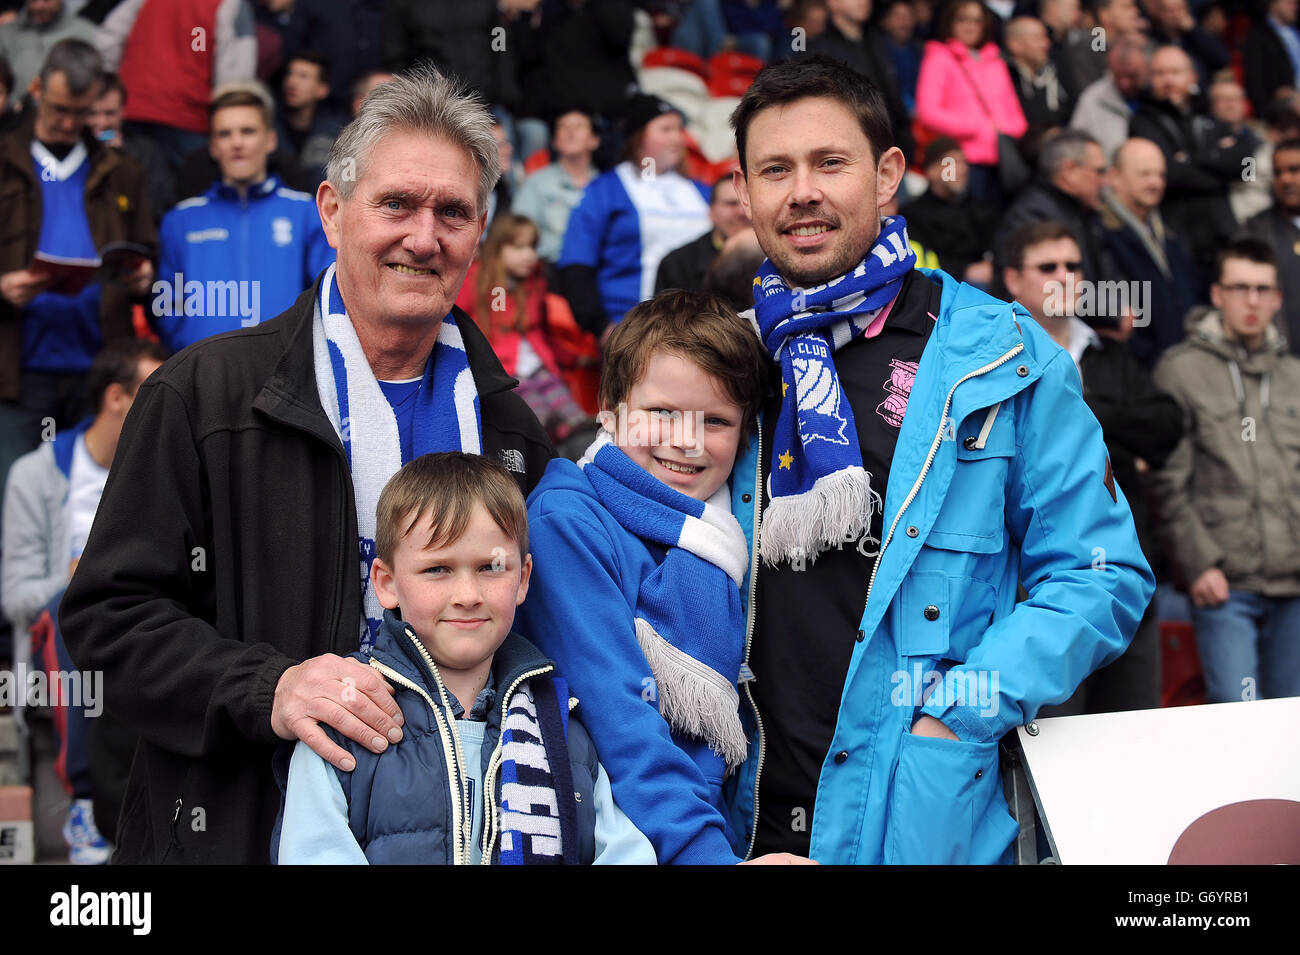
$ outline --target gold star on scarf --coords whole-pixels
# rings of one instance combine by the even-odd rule
[[[790,469],[794,458],[788,449],[779,456],[780,465],[778,466],[782,469]]]

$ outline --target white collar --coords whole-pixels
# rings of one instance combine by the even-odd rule
[[[87,158],[88,154],[83,142],[78,140],[66,156],[61,161],[47,148],[37,140],[33,138],[30,150],[31,154],[41,168],[41,178],[46,181],[65,181],[71,177]]]
[[[1069,316],[1069,338],[1067,350],[1078,367],[1083,355],[1089,347],[1100,347],[1101,343],[1099,335],[1093,328],[1076,316]]]

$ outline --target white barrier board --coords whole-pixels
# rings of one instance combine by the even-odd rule
[[[1300,697],[1035,720],[1038,735],[1030,735],[1024,726],[1018,728],[1029,778],[1060,864],[1166,864],[1176,841],[1188,826],[1204,814],[1225,805],[1255,799],[1300,799]]]

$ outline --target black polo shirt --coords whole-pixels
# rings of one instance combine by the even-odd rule
[[[883,516],[878,509],[873,516],[868,538],[824,551],[801,571],[785,563],[773,569],[761,563],[757,578],[755,627],[750,662],[756,680],[751,686],[763,721],[766,748],[759,793],[760,814],[754,855],[779,851],[808,855],[815,792],[821,768],[835,729],[841,695],[882,533]],[[836,370],[853,412],[859,444],[872,488],[884,497],[890,466],[911,385],[940,306],[940,287],[915,270],[907,276],[880,333],[872,338],[859,337],[833,353]],[[780,387],[764,410],[762,467],[765,478],[771,471],[773,432],[780,406]],[[761,504],[765,509],[769,500],[765,485]]]

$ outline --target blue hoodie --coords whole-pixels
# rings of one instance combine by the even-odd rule
[[[572,461],[554,459],[529,499],[530,544],[534,562],[529,594],[516,619],[521,632],[558,663],[583,705],[585,723],[610,774],[615,799],[633,823],[650,840],[661,864],[733,864],[738,862],[721,795],[726,764],[704,741],[674,733],[659,712],[652,673],[635,635],[635,609],[641,584],[658,566],[667,551],[627,532],[602,505],[585,474]]]

